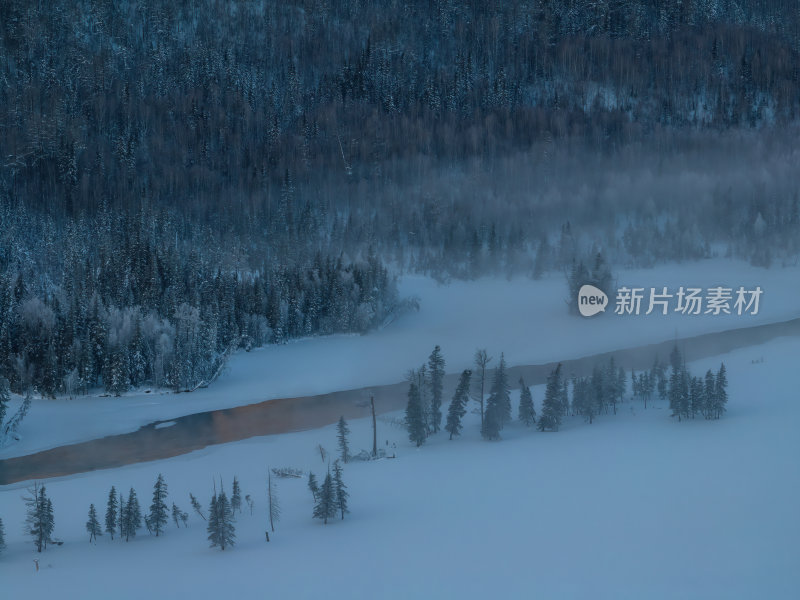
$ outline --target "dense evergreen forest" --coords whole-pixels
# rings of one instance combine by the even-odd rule
[[[57,0],[46,3],[12,0],[0,3],[0,370],[15,392],[76,393],[101,385],[114,394],[145,383],[188,390],[213,378],[231,351],[307,335],[368,330],[400,309],[394,274],[410,269],[445,279],[495,274],[540,276],[602,253],[611,265],[649,265],[726,253],[765,266],[798,260],[799,242],[797,122],[800,111],[800,5],[793,0],[546,0],[492,2],[320,0],[276,2]]]

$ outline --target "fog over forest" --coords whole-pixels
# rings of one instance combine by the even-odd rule
[[[729,255],[770,269],[797,263],[800,246],[800,127],[800,6],[795,0],[542,0],[498,2],[317,0],[281,2],[59,0],[47,3],[10,0],[0,3],[0,373],[15,393],[78,394],[100,386],[114,395],[145,384],[188,390],[213,380],[232,351],[311,335],[366,331],[414,306],[398,296],[395,277],[411,271],[448,281],[489,275],[539,277],[604,260],[612,269]]]

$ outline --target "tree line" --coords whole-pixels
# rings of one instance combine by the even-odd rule
[[[566,416],[580,416],[591,425],[600,414],[617,414],[619,404],[631,398],[641,401],[645,409],[656,393],[661,401],[668,401],[672,416],[680,421],[701,416],[707,419],[718,419],[725,413],[728,396],[726,367],[723,362],[716,373],[709,369],[703,377],[691,375],[676,344],[670,355],[670,372],[657,356],[651,369],[638,374],[631,370],[630,378],[623,367],[611,356],[607,362],[595,364],[590,375],[580,377],[566,374],[560,363],[548,374],[539,415],[530,388],[521,376],[518,383],[520,394],[517,416],[518,421],[527,427],[535,426],[540,431],[557,431]],[[499,440],[504,427],[513,420],[511,394],[507,363],[503,354],[492,373],[487,373],[487,368],[492,359],[483,348],[475,352],[475,368],[462,371],[448,408],[445,428],[451,440],[462,433],[462,422],[471,400],[477,403],[475,411],[480,414],[480,434],[484,440]],[[425,365],[408,373],[408,398],[404,422],[410,441],[418,447],[439,431],[438,425],[441,421],[441,379],[444,373],[444,359],[437,345]]]

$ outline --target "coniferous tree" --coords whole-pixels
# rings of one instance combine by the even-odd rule
[[[337,424],[337,438],[340,455],[341,460],[346,464],[349,460],[350,456],[349,449],[349,442],[348,437],[350,430],[343,416],[341,416]]]
[[[525,385],[524,379],[521,376],[519,381],[520,387],[519,419],[525,426],[530,427],[536,423],[536,413],[531,392],[529,387]]]
[[[268,484],[267,488],[268,510],[269,522],[271,531],[274,532],[274,523],[279,521],[281,513],[280,504],[277,495],[277,490],[271,479],[271,473],[268,469]]]
[[[480,349],[476,351],[474,359],[476,367],[477,381],[479,382],[478,399],[480,407],[481,423],[481,430],[483,432],[485,415],[484,402],[485,391],[486,371],[487,366],[493,357],[489,357],[485,349]]]
[[[96,510],[94,504],[90,504],[90,508],[88,514],[88,519],[86,523],[86,529],[90,537],[89,541],[91,542],[96,541],[98,535],[102,535],[102,529],[98,520]]]
[[[45,486],[34,483],[34,488],[28,490],[29,494],[23,498],[26,505],[26,531],[32,538],[36,548],[39,553],[46,549],[47,543],[51,540],[52,532],[54,528],[54,518],[52,504],[46,495],[46,491]]]
[[[349,513],[348,506],[348,500],[349,494],[347,491],[347,487],[343,481],[343,469],[340,463],[337,460],[334,464],[333,486],[334,488],[334,502],[336,509],[340,512],[342,521],[344,518],[344,514]]]
[[[500,438],[500,432],[503,427],[503,407],[501,404],[502,398],[498,395],[491,393],[486,403],[485,412],[481,430],[482,437],[487,440],[496,440]]]
[[[241,503],[242,503],[240,486],[238,480],[234,475],[232,487],[231,506],[232,510],[241,512]]]
[[[410,441],[414,443],[418,447],[425,443],[427,436],[427,430],[420,392],[415,376],[412,376],[409,386],[408,397],[408,401],[405,416],[405,422]]]
[[[709,419],[713,418],[714,410],[714,405],[716,398],[716,380],[713,373],[709,368],[705,376],[704,397],[705,402],[703,408],[704,418]]]
[[[186,527],[188,519],[188,513],[182,511],[173,501],[171,512],[173,521],[178,529],[180,526],[181,521]]]
[[[459,382],[452,400],[448,409],[448,414],[445,429],[450,435],[450,439],[460,434],[462,428],[461,421],[466,412],[466,407],[469,397],[469,393],[471,374],[471,370],[464,370],[459,378]]]
[[[319,486],[315,475],[313,472],[309,472],[308,483],[308,488],[311,492],[314,501],[316,504],[319,491]]]
[[[189,495],[190,499],[190,503],[193,509],[205,522],[207,519],[197,498],[191,493]]]
[[[118,518],[119,536],[121,541],[125,536],[125,530],[126,514],[128,507],[124,497],[120,491],[118,500],[119,506],[119,514]]]
[[[726,410],[726,406],[728,398],[727,389],[727,378],[725,364],[722,362],[715,379],[714,390],[715,390],[713,410],[713,415],[715,419],[719,419]]]
[[[499,407],[501,420],[501,427],[512,420],[512,412],[510,396],[510,390],[504,357],[501,352],[501,358],[497,368],[495,370],[492,386],[490,394],[497,397],[497,406]]]
[[[210,543],[210,547],[219,547],[223,551],[227,547],[235,545],[235,530],[232,508],[223,488],[218,495],[215,491],[209,506],[208,531],[208,539]]]
[[[429,357],[428,366],[431,400],[430,423],[431,433],[436,433],[440,430],[442,415],[441,410],[443,387],[443,381],[445,373],[445,361],[441,351],[440,346],[436,345]]]
[[[4,377],[0,375],[0,442],[4,437],[4,426],[5,418],[10,400],[10,389],[8,380]]]
[[[127,542],[131,537],[135,537],[137,530],[141,529],[142,525],[142,517],[141,508],[135,490],[131,488],[126,502],[125,509],[122,514],[123,531],[122,534]]]
[[[539,419],[538,429],[541,431],[558,431],[561,420],[561,398],[560,396],[562,387],[561,380],[561,363],[548,375],[547,379],[545,395],[542,408],[542,413]]]
[[[5,541],[5,536],[4,525],[1,517],[0,519],[0,554],[6,548]]]
[[[117,525],[119,507],[116,490],[113,485],[108,496],[107,507],[105,515],[105,530],[110,536],[113,541]]]
[[[319,492],[317,501],[315,505],[313,514],[314,518],[322,519],[325,525],[329,518],[335,517],[337,509],[335,501],[335,490],[331,474],[329,469],[324,480]]]
[[[163,532],[168,520],[168,508],[166,503],[167,491],[167,485],[162,474],[159,474],[156,483],[154,484],[153,497],[149,513],[147,519],[150,530],[155,533],[157,538]]]

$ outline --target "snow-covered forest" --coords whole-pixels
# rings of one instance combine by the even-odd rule
[[[142,384],[185,390],[210,382],[232,351],[309,335],[367,331],[402,309],[393,275],[408,269],[446,280],[491,274],[539,276],[603,254],[612,265],[641,266],[720,255],[744,258],[758,265],[795,263],[800,249],[797,139],[800,11],[789,1],[506,2],[502,3],[410,2],[384,5],[361,2],[61,2],[45,7],[15,0],[0,6],[0,127],[0,372],[16,393],[77,394],[98,386],[115,395]]]

